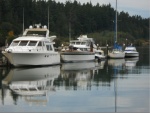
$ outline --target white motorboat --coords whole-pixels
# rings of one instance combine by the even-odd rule
[[[47,95],[45,94],[49,92],[47,91],[53,91],[54,89],[54,81],[60,74],[60,65],[56,65],[56,66],[43,67],[37,68],[18,68],[12,68],[5,79],[3,79],[2,84],[7,85],[8,85],[11,90],[16,94],[24,96],[30,96],[43,95]]]
[[[93,44],[91,40],[86,41],[88,40],[84,40],[88,38],[84,36],[81,36],[77,39],[79,40],[72,40],[70,41],[70,45],[68,50],[64,51],[61,52],[61,58],[63,62],[73,62],[88,61],[94,61],[95,59],[95,53],[93,52],[93,48],[90,46],[93,46]]]
[[[132,46],[128,46],[127,48],[126,46],[124,53],[125,51],[125,57],[138,57],[139,56],[139,52],[137,52],[136,48]]]
[[[49,65],[60,64],[60,53],[56,52],[53,45],[56,43],[52,41],[57,37],[55,36],[49,36],[49,31],[46,26],[43,26],[41,29],[39,25],[38,24],[36,28],[35,28],[31,26],[27,29],[24,31],[23,36],[17,38],[13,40],[9,47],[2,51],[2,54],[5,55],[10,63],[11,64],[14,66],[25,66],[30,65],[34,66],[41,65]]]
[[[105,57],[102,53],[100,56],[99,52],[102,52],[102,50],[100,51],[97,50],[97,47],[94,42],[93,38],[88,38],[87,35],[80,35],[77,39],[79,40],[71,40],[70,43],[69,47],[71,48],[65,50],[64,48],[62,49],[61,56],[62,60],[66,62],[69,61],[73,62],[78,61],[91,61],[96,59],[94,58],[99,58],[99,59],[103,57],[103,58]]]

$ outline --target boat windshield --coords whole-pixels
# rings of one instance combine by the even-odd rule
[[[29,41],[21,41],[19,45],[20,46],[26,46],[28,42]]]
[[[46,31],[28,31],[26,34],[26,36],[46,36]]]
[[[19,42],[20,41],[13,41],[10,46],[17,46]]]
[[[30,41],[28,45],[29,46],[35,46],[37,42],[38,41]]]
[[[88,51],[88,49],[86,48],[80,48],[81,51]]]
[[[81,42],[81,45],[86,45],[86,42]]]
[[[76,42],[76,45],[80,45],[80,42]]]
[[[70,42],[70,45],[74,45],[76,43],[74,42]]]

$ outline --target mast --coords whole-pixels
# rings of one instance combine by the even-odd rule
[[[69,20],[69,43],[71,39],[71,22]]]
[[[115,22],[116,26],[115,24],[115,33],[116,37],[115,35],[116,39],[116,43],[117,41],[117,0],[116,1],[116,15],[115,20],[116,18]]]
[[[49,28],[49,5],[48,7],[48,30]]]

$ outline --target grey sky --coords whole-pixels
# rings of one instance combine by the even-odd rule
[[[127,12],[132,16],[133,15],[139,15],[143,17],[143,18],[147,18],[150,17],[150,0],[117,0],[118,2],[117,1],[118,7],[118,11],[122,11]],[[116,0],[76,0],[77,1],[81,3],[81,4],[86,3],[91,1],[92,4],[95,5],[98,3],[101,5],[104,4],[109,4],[110,2],[111,6],[115,8]],[[61,2],[66,3],[64,2],[69,1],[73,2],[75,0],[55,0],[57,3],[58,1]]]

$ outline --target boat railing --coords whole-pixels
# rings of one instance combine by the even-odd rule
[[[26,51],[31,52],[43,51],[44,49],[45,48],[39,47],[33,46],[35,47],[23,46],[24,47],[20,46],[16,46],[18,47],[14,46],[13,48],[13,46],[9,49],[7,50],[11,52],[12,51],[24,52],[28,52]]]

